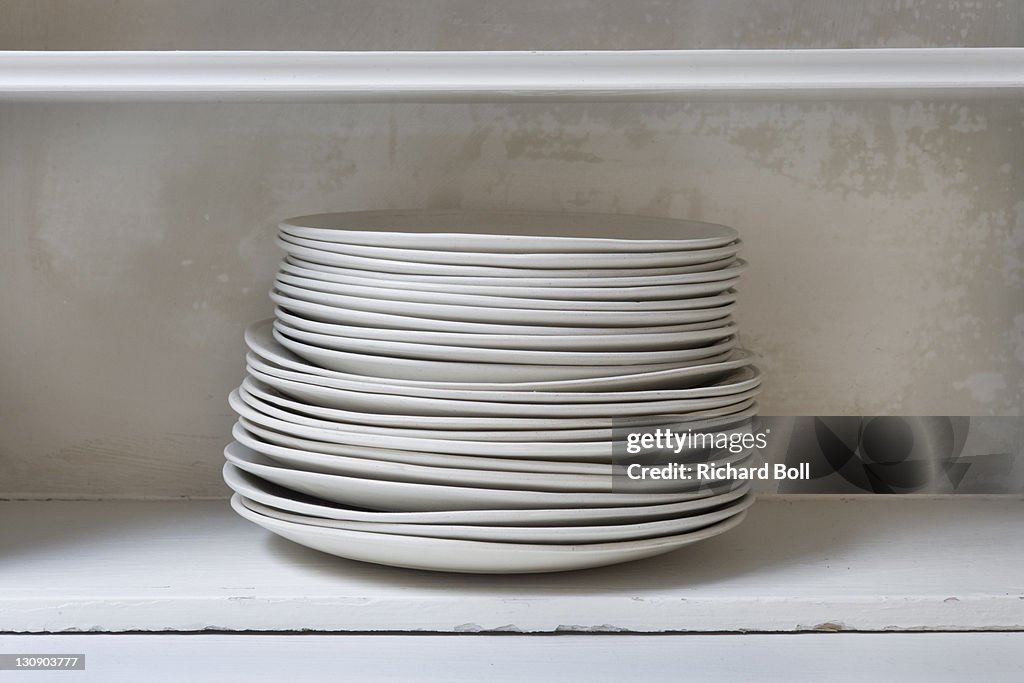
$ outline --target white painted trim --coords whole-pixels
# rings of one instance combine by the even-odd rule
[[[1018,682],[1024,677],[1024,633],[938,633],[930,634],[859,634],[620,636],[569,635],[556,637],[390,635],[126,635],[0,636],[0,653],[84,654],[86,670],[52,675],[52,680],[109,682],[119,680],[174,681],[432,681],[454,682],[547,681],[727,681],[750,680],[771,683],[798,681],[862,682],[866,680],[946,683],[977,679],[987,683]],[[38,680],[39,673],[23,675],[26,681]]]
[[[590,632],[888,630],[1024,630],[1024,501],[1018,499],[860,497],[823,499],[795,497],[760,500],[740,527],[720,537],[651,560],[597,570],[533,576],[472,576],[403,570],[342,560],[278,539],[233,514],[225,502],[0,502],[0,632],[253,630],[260,631]]]
[[[1014,91],[1024,88],[1024,48],[929,48],[913,49],[475,52],[130,52],[0,51],[0,100],[265,99],[394,100],[551,99],[659,99],[695,95],[820,93],[828,95]]]

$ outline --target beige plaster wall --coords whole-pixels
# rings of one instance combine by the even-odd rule
[[[271,242],[277,218],[323,210],[401,207],[500,207],[606,211],[685,217],[728,223],[742,231],[751,268],[740,289],[743,345],[757,353],[767,378],[762,410],[769,414],[1019,414],[1024,400],[1024,103],[1007,101],[706,102],[663,104],[288,105],[216,104],[4,105],[0,115],[0,494],[201,496],[223,494],[218,472],[232,417],[224,399],[243,371],[242,329],[272,311],[266,295],[279,254]],[[23,48],[382,48],[647,47],[1013,44],[1018,10],[986,1],[953,11],[954,3],[904,3],[885,14],[880,3],[844,3],[831,14],[812,11],[816,3],[563,3],[566,16],[530,3],[437,2],[414,3],[288,3],[293,13],[263,2],[225,14],[224,3],[91,3],[4,3],[14,22],[0,22],[0,46]],[[596,8],[587,22],[569,22],[586,4]],[[280,33],[267,16],[288,18]]]

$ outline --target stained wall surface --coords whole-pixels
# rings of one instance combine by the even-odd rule
[[[629,0],[521,0],[510,2],[483,0],[156,0],[69,2],[65,0],[5,0],[0,11],[0,49],[37,50],[502,50],[630,49],[987,47],[1024,45],[1024,6],[1013,0]]]
[[[244,373],[242,329],[273,311],[266,295],[280,254],[272,242],[277,219],[302,213],[368,208],[447,207],[585,210],[683,217],[727,223],[742,231],[751,267],[740,286],[742,344],[756,353],[766,374],[765,414],[1020,414],[1024,398],[1024,107],[1019,100],[819,100],[640,104],[24,104],[0,106],[0,494],[201,496],[224,494],[218,471],[233,419],[225,398]],[[0,46],[7,49],[236,48],[394,49],[1006,45],[1019,43],[1019,12],[1014,3],[895,3],[829,3],[831,15],[814,3],[580,3],[539,4],[450,2],[288,3],[289,13],[269,2],[220,18],[207,2],[100,3],[89,18],[53,2],[5,2],[13,20],[0,23]]]

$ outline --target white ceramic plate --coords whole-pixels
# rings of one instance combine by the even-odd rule
[[[613,492],[614,474],[622,474],[622,470],[607,465],[605,472],[597,474],[557,473],[534,472],[439,466],[422,463],[407,463],[358,457],[342,456],[286,447],[260,440],[237,424],[233,431],[237,445],[263,455],[284,466],[299,470],[372,479],[442,485],[454,485],[493,489],[578,492]],[[655,481],[641,483],[643,493],[668,492],[692,489],[704,482]],[[700,459],[716,467],[722,467],[750,459],[747,452],[737,454],[719,451]]]
[[[556,400],[545,402],[530,402],[537,394],[525,392],[509,392],[518,400],[514,402],[476,400],[476,394],[504,397],[505,392],[446,392],[457,398],[440,398],[406,395],[403,387],[392,387],[393,394],[379,393],[385,387],[377,386],[373,392],[313,384],[308,377],[298,381],[289,378],[297,374],[270,368],[255,358],[251,358],[246,371],[262,383],[305,404],[361,412],[403,416],[458,417],[507,417],[511,415],[524,418],[577,417],[585,416],[599,418],[678,414],[697,405],[711,405],[693,402],[714,398],[727,402],[737,397],[741,400],[755,396],[760,385],[760,377],[753,368],[747,368],[714,386],[698,389],[655,392],[634,392],[641,395],[635,401],[629,392],[594,394],[603,401],[573,403],[568,400],[578,397],[590,398],[590,394],[556,393],[545,394],[543,398]],[[679,395],[678,399],[646,400],[647,395]],[[735,393],[712,393],[727,388]],[[622,401],[606,400],[615,397]],[[708,393],[699,395],[705,388]],[[690,396],[686,392],[698,392]]]
[[[426,570],[469,573],[537,573],[576,570],[616,564],[656,556],[723,533],[737,526],[747,513],[742,512],[724,521],[697,531],[667,537],[623,542],[558,546],[538,544],[498,543],[417,537],[326,528],[288,522],[261,515],[248,509],[234,497],[231,504],[239,515],[278,535],[304,546],[348,559],[393,566]]]
[[[630,524],[681,518],[699,514],[733,505],[750,492],[749,483],[735,482],[735,488],[716,494],[706,490],[706,496],[676,503],[642,506],[603,508],[512,510],[474,510],[407,512],[386,512],[362,510],[335,504],[281,487],[242,470],[226,461],[223,470],[224,482],[234,491],[250,499],[280,510],[315,518],[345,521],[379,522],[411,526],[418,525],[455,525],[537,527],[560,527]]]
[[[632,270],[601,275],[592,270],[564,271],[568,275],[554,276],[549,272],[531,277],[522,276],[508,277],[515,273],[472,276],[456,274],[419,274],[382,272],[310,261],[295,254],[288,254],[284,260],[308,269],[354,276],[386,282],[393,287],[410,283],[423,283],[447,285],[453,284],[477,286],[514,286],[528,288],[583,288],[605,290],[612,288],[678,285],[736,277],[740,273],[731,269],[738,267],[743,271],[746,267],[746,262],[734,256],[707,262],[674,268],[668,273],[657,274],[647,270],[642,271]],[[605,295],[599,291],[600,299]]]
[[[301,277],[344,285],[356,285],[368,287],[387,287],[413,291],[541,299],[616,301],[639,301],[684,298],[717,294],[730,288],[738,282],[740,273],[745,269],[746,263],[739,260],[723,269],[690,274],[687,283],[655,286],[609,287],[598,286],[597,279],[589,279],[596,286],[523,286],[517,279],[515,285],[465,283],[457,277],[425,282],[402,280],[392,277],[383,277],[379,274],[363,275],[366,271],[357,271],[303,263],[286,256],[280,267],[282,272]]]
[[[238,442],[259,452],[261,444],[273,445],[319,455],[352,457],[373,460],[436,467],[448,467],[460,469],[487,470],[557,474],[581,474],[607,476],[613,471],[611,462],[591,462],[549,461],[538,459],[519,459],[508,457],[489,457],[481,455],[457,455],[416,451],[408,451],[315,441],[268,429],[240,416],[232,430],[232,435]],[[733,456],[726,453],[693,450],[678,456],[688,462],[695,462],[727,459]],[[718,430],[722,435],[750,433],[750,423],[746,422],[732,428]]]
[[[281,308],[312,321],[353,325],[375,328],[508,335],[545,335],[554,336],[646,334],[660,334],[693,331],[696,325],[719,326],[728,319],[733,308],[723,313],[721,317],[675,324],[641,327],[608,327],[500,324],[441,320],[357,310],[347,310],[295,298],[271,291],[269,296]]]
[[[280,466],[303,471],[389,481],[429,484],[441,486],[462,486],[487,489],[548,491],[565,492],[611,492],[613,479],[611,469],[605,474],[582,474],[548,473],[439,467],[422,464],[401,463],[354,457],[331,455],[289,448],[263,442],[244,435],[242,440],[236,440],[231,448],[244,448],[268,458]]]
[[[384,340],[316,333],[296,328],[280,320],[276,320],[273,327],[286,338],[307,344],[325,351],[332,350],[374,356],[454,362],[498,364],[569,366],[600,366],[604,367],[646,365],[685,362],[703,359],[732,349],[736,338],[719,334],[717,338],[703,344],[669,350],[649,351],[581,351],[531,350],[443,345],[439,343],[418,343],[407,341]]]
[[[299,470],[279,466],[275,461],[233,442],[224,451],[227,460],[241,469],[286,488],[332,502],[374,510],[406,511],[575,508],[653,505],[686,501],[708,496],[704,488],[667,493],[529,491],[428,484],[372,479]],[[722,486],[729,489],[731,482],[725,481]]]
[[[326,249],[331,243],[299,239],[282,234],[274,242],[291,256],[314,263],[381,272],[393,272],[417,275],[458,275],[470,278],[629,278],[647,277],[653,275],[680,275],[690,271],[681,269],[691,264],[717,261],[735,256],[739,251],[739,244],[692,252],[677,252],[681,254],[688,254],[688,258],[679,257],[678,264],[673,266],[624,267],[618,259],[619,254],[602,254],[602,261],[620,262],[620,267],[592,267],[563,254],[555,254],[565,266],[561,267],[513,267],[489,265],[455,265],[451,263],[425,263],[407,260],[399,260],[342,254]],[[464,256],[463,262],[473,263],[473,254]]]
[[[738,253],[741,245],[738,241],[725,246],[698,250],[661,252],[613,253],[543,253],[533,254],[433,251],[343,244],[303,238],[281,233],[276,241],[288,253],[316,262],[382,272],[476,276],[497,275],[529,277],[545,276],[570,277],[579,275],[586,271],[594,275],[626,276],[641,275],[676,274],[675,268],[732,257]]]
[[[274,338],[282,345],[311,363],[327,369],[361,375],[365,378],[378,378],[423,381],[490,382],[536,382],[568,380],[621,375],[625,368],[634,372],[652,372],[706,364],[709,359],[717,358],[734,348],[736,341],[734,336],[714,345],[681,351],[680,356],[686,351],[693,351],[691,359],[660,363],[651,363],[623,366],[601,364],[589,365],[553,365],[485,362],[441,361],[335,350],[300,342],[274,329]],[[390,343],[363,340],[366,345],[384,345]]]
[[[469,250],[495,253],[610,252],[619,253],[702,249],[725,245],[738,239],[737,231],[726,226],[695,221],[617,214],[510,211],[416,210],[378,210],[301,216],[283,221],[279,226],[282,231],[301,237],[356,245],[377,246],[401,245],[408,248],[453,251]]]
[[[282,297],[282,306],[291,307],[287,302],[296,300],[319,304],[323,321],[344,323],[352,319],[345,315],[352,310],[441,321],[540,326],[548,325],[590,327],[649,327],[715,320],[731,314],[736,308],[735,301],[707,308],[665,311],[591,311],[587,310],[563,311],[512,308],[495,308],[374,299],[325,293],[276,282],[274,291]]]
[[[605,420],[609,418],[661,415],[683,415],[692,411],[718,408],[754,398],[760,393],[758,376],[733,386],[745,388],[731,394],[662,401],[551,404],[480,402],[471,399],[451,400],[367,393],[317,387],[281,379],[249,368],[250,379],[244,385],[249,392],[282,408],[326,419],[401,427],[469,429],[488,428],[545,428],[564,418]]]
[[[441,525],[331,520],[289,513],[241,496],[239,501],[248,509],[268,517],[291,523],[353,531],[500,543],[530,543],[564,545],[617,542],[669,536],[695,531],[723,521],[749,508],[754,500],[753,496],[747,496],[722,509],[691,516],[651,522],[602,526],[552,527],[492,527],[469,525]]]
[[[608,411],[617,412],[620,405],[653,402],[666,402],[651,409],[650,414],[670,414],[672,410],[665,410],[671,401],[727,395],[745,392],[760,386],[760,371],[753,366],[744,366],[736,370],[723,372],[720,377],[697,387],[644,391],[592,392],[493,391],[423,388],[387,383],[377,380],[371,382],[329,378],[286,369],[264,361],[251,351],[246,357],[248,372],[265,383],[299,399],[323,406],[365,411],[401,413],[406,410],[425,415],[507,415],[510,410],[530,411],[530,416],[548,416],[562,404],[591,404],[612,403],[617,405],[606,409],[595,404],[592,415],[603,416]]]
[[[347,425],[364,425],[406,429],[447,430],[460,435],[464,431],[495,430],[570,430],[610,426],[612,416],[597,416],[590,414],[587,408],[597,405],[606,407],[613,404],[580,404],[575,411],[564,411],[564,415],[551,415],[539,417],[521,417],[509,407],[504,416],[446,416],[366,412],[322,406],[292,399],[251,376],[245,379],[241,387],[243,400],[247,400],[246,395],[294,414]],[[754,398],[760,391],[756,388],[736,395],[705,398],[676,402],[680,409],[673,412],[641,412],[635,417],[645,417],[670,414],[684,416],[693,412],[727,408]]]
[[[654,300],[633,301],[629,300],[586,300],[518,297],[422,291],[391,287],[382,282],[377,286],[352,285],[326,281],[279,272],[274,284],[284,284],[324,293],[363,298],[417,303],[495,308],[561,311],[626,312],[691,310],[716,307],[736,302],[736,292],[722,288],[710,295]]]
[[[275,445],[322,455],[354,457],[373,460],[439,467],[558,474],[584,474],[606,476],[612,471],[611,463],[602,463],[545,461],[537,459],[523,460],[512,458],[498,458],[409,451],[313,441],[265,428],[243,417],[239,417],[232,431],[233,438],[249,448],[260,451],[254,443]]]
[[[249,395],[236,390],[229,397],[229,404],[240,417],[274,431],[314,441],[389,449],[460,455],[584,462],[612,462],[614,439],[618,436],[612,429],[591,429],[536,431],[474,431],[454,432],[438,430],[395,429],[344,424],[312,419],[277,409]],[[758,413],[755,400],[736,405],[736,412],[721,410],[690,414],[693,420],[716,415],[723,418],[701,427],[709,429],[727,429],[737,426]],[[262,408],[255,409],[250,403],[258,403]]]
[[[509,442],[550,441],[559,443],[572,442],[601,441],[610,439],[614,422],[612,418],[556,418],[516,421],[513,429],[505,423],[476,422],[474,418],[430,418],[417,427],[409,421],[409,426],[388,426],[364,424],[341,418],[352,412],[331,409],[334,419],[324,419],[304,414],[276,404],[287,403],[294,406],[298,403],[282,397],[275,399],[276,405],[251,392],[253,385],[250,377],[234,392],[242,403],[263,415],[298,426],[355,434],[369,434],[418,438],[484,442],[496,441]],[[716,417],[733,414],[750,406],[752,398],[716,407],[693,411],[677,416],[645,416],[630,418],[630,425],[658,425],[678,424],[685,419],[693,423],[699,416]],[[429,419],[443,421],[449,428],[429,424]],[[475,429],[465,428],[475,424]],[[461,428],[450,428],[457,424]]]
[[[272,336],[272,321],[268,320],[250,326],[245,332],[245,340],[249,349],[268,364],[264,371],[274,367],[302,374],[303,378],[291,378],[338,388],[357,388],[352,382],[359,382],[358,390],[382,393],[395,393],[394,386],[402,387],[405,394],[449,398],[460,398],[449,393],[453,391],[498,392],[489,396],[481,395],[480,399],[516,401],[524,399],[515,395],[529,392],[536,394],[524,400],[539,402],[548,400],[544,394],[555,392],[612,392],[669,389],[708,385],[731,371],[751,365],[753,358],[748,352],[736,349],[699,365],[651,373],[634,372],[603,378],[546,382],[427,382],[391,379],[386,382],[370,379],[360,375],[325,369],[308,362],[284,348]],[[348,382],[344,386],[333,382]]]
[[[531,442],[542,442],[557,446],[559,451],[581,449],[586,452],[595,450],[594,443],[605,443],[610,447],[612,432],[610,419],[599,421],[605,426],[594,426],[595,421],[581,421],[572,423],[582,426],[567,429],[489,430],[449,430],[374,426],[317,419],[279,408],[255,396],[241,386],[229,395],[229,404],[239,415],[271,429],[315,440],[366,445],[389,448],[472,455],[481,453],[499,455],[499,450]],[[369,438],[393,439],[394,443],[365,441]]]
[[[642,351],[692,348],[734,335],[738,328],[728,316],[719,320],[687,325],[688,331],[679,332],[635,334],[631,331],[608,334],[561,335],[489,334],[393,329],[324,323],[303,318],[278,307],[274,310],[276,319],[294,329],[317,334],[374,340],[443,345],[479,349],[515,349],[541,351],[607,352]],[[291,335],[298,339],[300,335]]]
[[[711,248],[669,251],[643,252],[505,253],[467,250],[451,251],[359,245],[298,237],[285,230],[280,235],[281,241],[339,255],[429,266],[448,265],[465,268],[467,263],[485,267],[543,269],[619,269],[670,268],[715,260],[735,255],[739,249],[739,242]]]

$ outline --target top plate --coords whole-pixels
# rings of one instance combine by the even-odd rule
[[[461,251],[421,250],[406,248],[366,247],[297,237],[281,231],[275,243],[293,257],[325,265],[383,273],[479,277],[484,276],[501,276],[511,278],[563,277],[623,277],[684,274],[692,265],[718,261],[736,256],[742,247],[739,241],[715,248],[646,253],[500,253]]]
[[[280,224],[281,230],[298,237],[354,245],[396,247],[445,251],[481,251],[495,253],[634,253],[712,248],[726,245],[738,239],[737,231],[725,226],[694,221],[638,216],[586,213],[450,211],[403,210],[399,211],[369,211],[310,215],[286,220]]]

